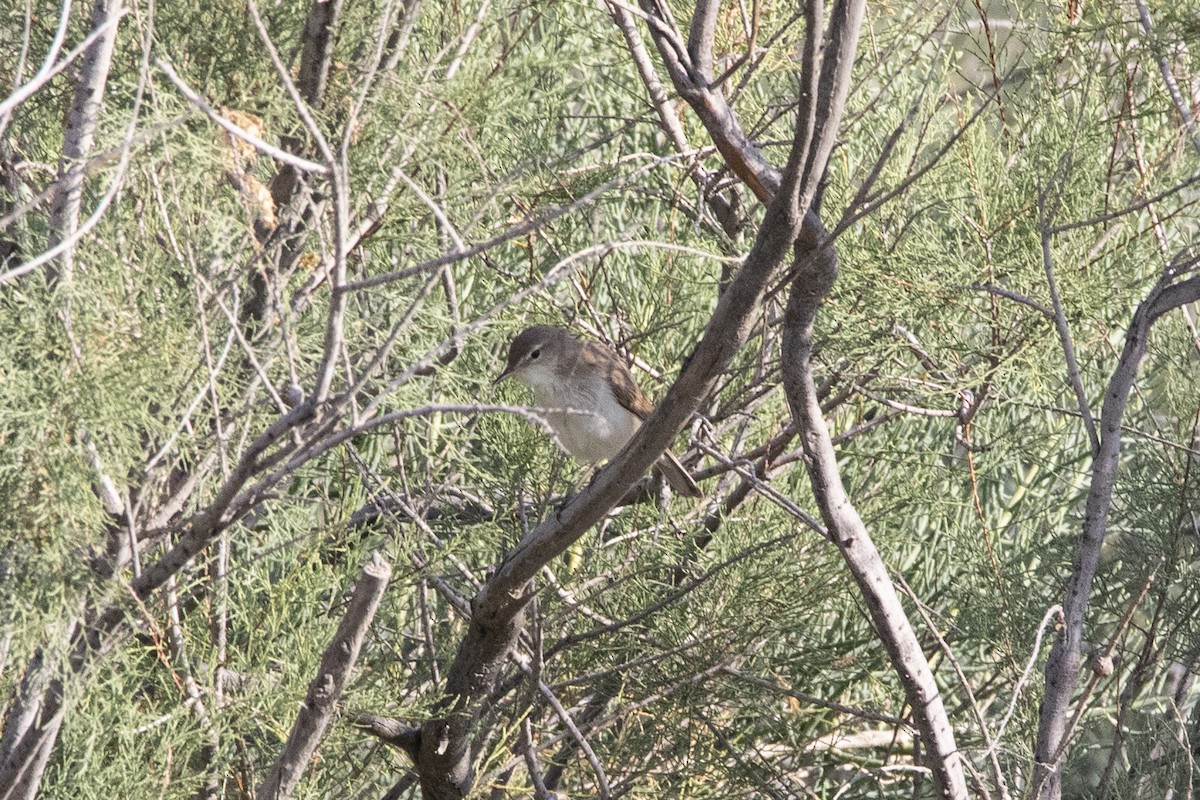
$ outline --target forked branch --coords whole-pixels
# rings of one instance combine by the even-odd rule
[[[1045,691],[1040,713],[1035,758],[1034,784],[1035,796],[1041,800],[1057,800],[1061,797],[1062,763],[1070,738],[1068,716],[1080,673],[1084,623],[1107,529],[1107,521],[1115,487],[1120,456],[1122,427],[1126,404],[1147,349],[1151,325],[1162,315],[1185,304],[1200,301],[1200,274],[1179,282],[1171,282],[1176,273],[1172,272],[1162,278],[1139,305],[1133,316],[1117,366],[1106,388],[1099,424],[1099,450],[1092,464],[1090,485],[1086,501],[1083,525],[1063,603],[1064,623],[1050,652],[1045,669]]]

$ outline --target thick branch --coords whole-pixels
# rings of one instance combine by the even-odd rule
[[[323,655],[318,673],[312,682],[279,760],[273,765],[256,794],[259,800],[283,800],[291,795],[336,710],[336,705],[358,656],[362,644],[391,576],[391,566],[375,551],[371,563],[365,566],[335,637]]]
[[[713,58],[712,50],[714,41],[716,22],[720,6],[719,0],[698,0],[688,38],[688,51],[697,78],[701,79],[706,87],[712,82]]]
[[[1121,435],[1124,411],[1141,362],[1146,353],[1150,328],[1154,321],[1169,310],[1200,299],[1200,275],[1173,285],[1159,284],[1139,305],[1133,316],[1120,359],[1106,390],[1100,418],[1100,445],[1092,466],[1092,476],[1086,502],[1083,526],[1063,604],[1064,624],[1050,652],[1045,669],[1045,691],[1040,713],[1035,757],[1034,790],[1039,800],[1058,800],[1061,796],[1061,763],[1070,739],[1067,721],[1072,697],[1079,680],[1084,623],[1107,529],[1107,516],[1111,506],[1120,454]]]
[[[702,338],[676,382],[630,444],[599,473],[592,486],[530,532],[510,552],[474,600],[472,620],[448,674],[443,714],[424,724],[417,766],[425,799],[463,798],[473,785],[469,736],[479,700],[491,687],[523,623],[522,611],[530,598],[528,583],[541,569],[602,518],[661,455],[750,335],[751,325],[769,281],[799,235],[801,217],[795,203],[799,190],[800,170],[788,171],[776,199],[768,208],[756,240],[739,273],[723,293]],[[803,141],[798,130],[789,164],[804,164]]]
[[[384,742],[402,750],[415,762],[418,756],[420,741],[420,729],[409,726],[395,719],[368,714],[361,714],[355,718],[354,724]]]
[[[783,353],[784,363],[784,385],[801,440],[814,495],[830,535],[838,547],[863,596],[873,624],[900,679],[913,712],[928,761],[941,795],[952,799],[967,797],[962,765],[942,699],[928,663],[888,575],[887,568],[842,484],[835,452],[818,401],[811,365],[813,325],[821,297],[836,273],[836,258],[830,246],[820,246],[804,254],[802,265],[793,284],[785,316]]]
[[[91,20],[93,29],[103,32],[88,49],[82,61],[79,77],[75,85],[59,166],[58,192],[51,210],[49,249],[71,238],[78,226],[87,157],[93,145],[97,122],[103,100],[118,28],[117,21],[123,13],[122,0],[94,0]],[[61,269],[51,279],[59,277],[69,281],[73,270],[73,252],[68,248],[61,256]]]
[[[800,437],[813,492],[831,538],[838,547],[863,596],[875,628],[904,687],[937,787],[943,798],[967,797],[963,767],[940,693],[928,663],[891,582],[885,564],[843,486],[833,445],[821,410],[811,364],[814,324],[821,301],[836,280],[838,265],[833,246],[813,212],[808,213],[796,251],[796,265],[784,323],[782,359],[785,391]],[[864,4],[852,0],[835,5],[831,27],[832,40],[826,47],[819,78],[808,74],[801,86],[820,91],[817,97],[801,100],[801,125],[809,128],[813,144],[806,165],[802,205],[810,204],[825,169],[845,103]],[[809,7],[808,25],[820,24],[818,3]],[[804,57],[805,64],[815,57],[806,46]]]
[[[313,109],[320,109],[328,82],[328,76],[332,60],[335,28],[342,9],[343,0],[312,0],[306,20],[295,89],[302,102]],[[290,202],[298,184],[297,170],[286,162],[271,180],[270,190],[276,206],[282,208]],[[282,149],[296,155],[305,148],[302,139],[289,135],[282,138]],[[309,110],[297,102],[297,112],[303,117]],[[326,156],[327,165],[333,168],[334,160]],[[251,3],[250,9],[257,21],[257,11]],[[265,29],[260,29],[260,35],[265,35]]]
[[[297,87],[305,101],[315,109],[319,109],[325,92],[333,51],[335,26],[342,10],[343,0],[312,0],[304,29],[299,73],[297,79]]]

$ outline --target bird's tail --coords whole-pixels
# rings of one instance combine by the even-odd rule
[[[672,489],[679,495],[696,498],[703,496],[699,487],[673,453],[666,451],[657,466]]]

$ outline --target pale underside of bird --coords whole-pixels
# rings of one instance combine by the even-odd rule
[[[624,363],[617,354],[603,344],[575,339],[566,329],[554,326],[535,326],[525,330],[511,342],[505,369],[496,379],[497,384],[510,376],[531,389],[538,414],[549,425],[561,447],[581,463],[594,464],[611,459],[627,444],[654,408],[637,386]],[[673,453],[666,450],[657,465],[674,491],[685,496],[700,497],[701,491]]]

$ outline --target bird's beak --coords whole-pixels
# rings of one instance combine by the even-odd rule
[[[511,367],[507,367],[492,381],[492,385],[495,386],[499,384],[511,375],[515,370]]]

